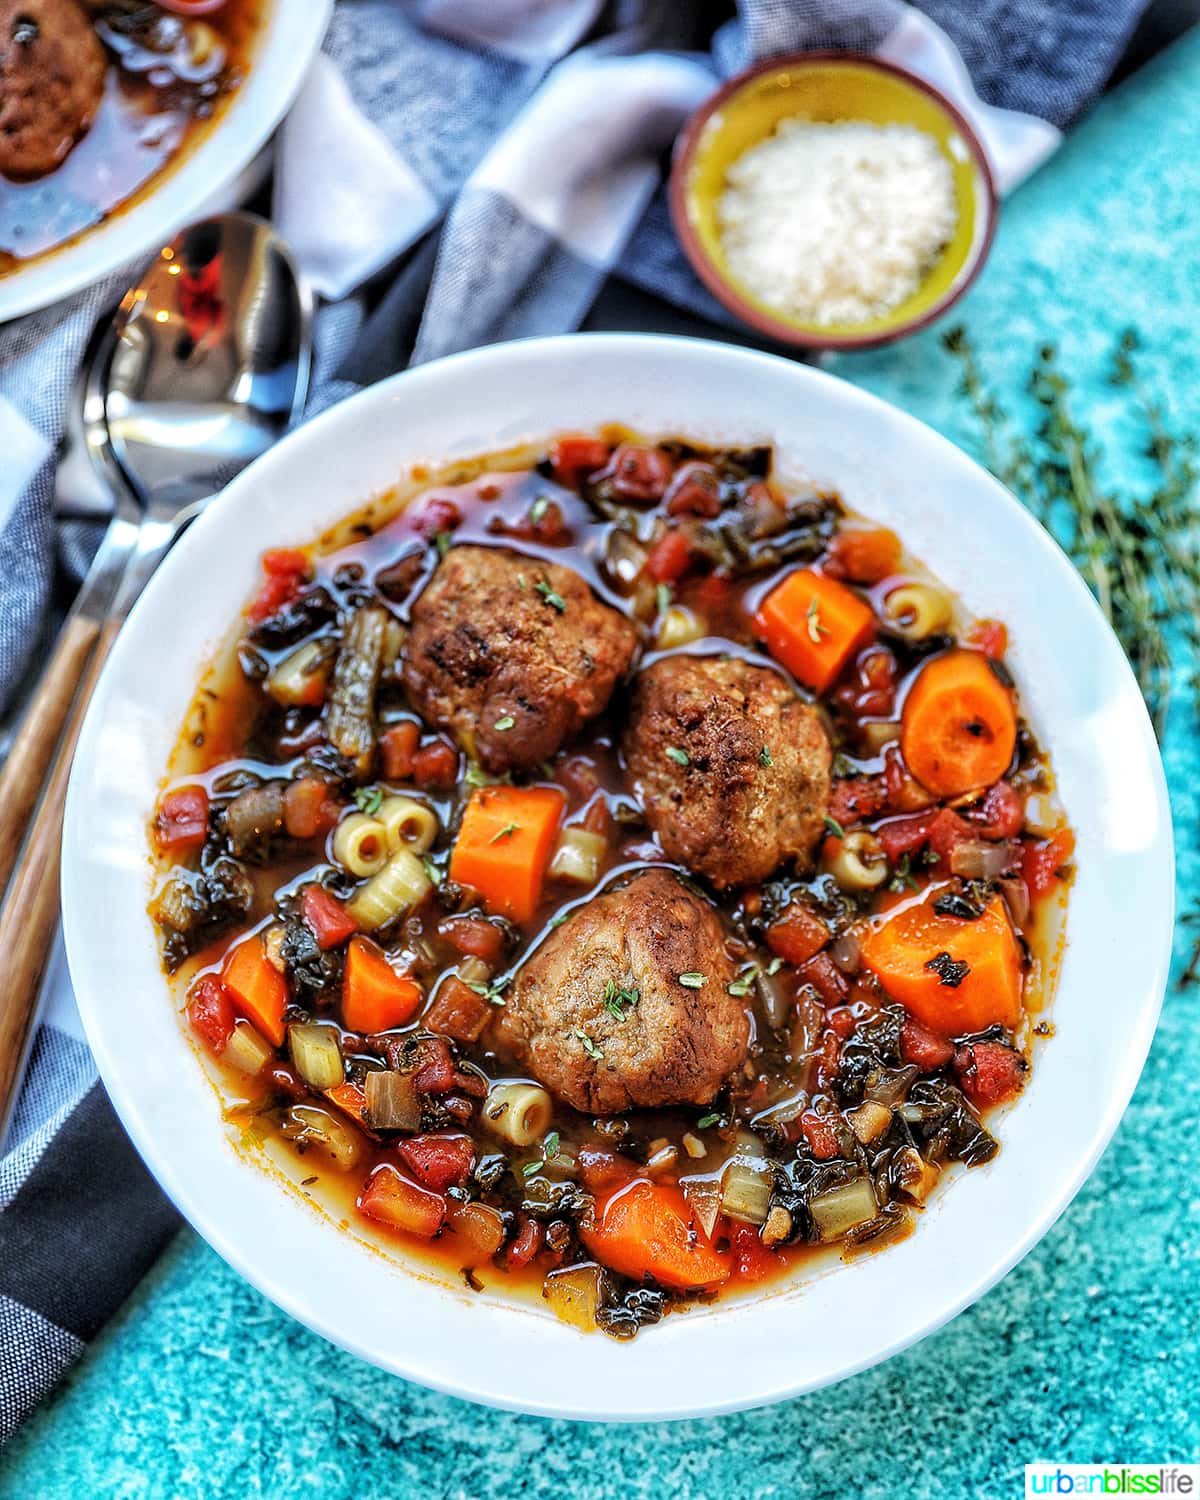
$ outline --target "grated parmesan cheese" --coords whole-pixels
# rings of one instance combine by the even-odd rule
[[[864,323],[888,313],[914,293],[954,233],[957,217],[952,165],[931,136],[911,126],[848,121],[828,124],[785,118],[770,137],[745,151],[729,168],[718,206],[718,226],[730,272],[753,296],[795,321],[823,326]]]

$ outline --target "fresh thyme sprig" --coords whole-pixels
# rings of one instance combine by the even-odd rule
[[[1138,337],[1131,329],[1122,335],[1113,353],[1111,383],[1131,393],[1131,409],[1143,433],[1152,479],[1148,494],[1107,490],[1098,477],[1102,459],[1101,445],[1075,415],[1071,384],[1052,345],[1040,349],[1026,387],[1041,412],[1039,426],[1032,442],[1015,431],[1006,410],[988,385],[964,328],[955,328],[944,336],[944,346],[960,363],[961,390],[979,425],[985,462],[1063,546],[1088,583],[1130,659],[1160,737],[1165,732],[1174,665],[1179,665],[1196,713],[1200,712],[1200,555],[1193,504],[1199,475],[1197,437],[1173,431],[1167,409],[1147,392],[1135,365]]]

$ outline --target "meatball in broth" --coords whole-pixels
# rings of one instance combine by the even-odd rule
[[[800,700],[780,673],[736,658],[674,656],[659,660],[638,675],[624,745],[627,767],[639,790],[649,822],[669,858],[700,873],[720,889],[766,879],[786,861],[808,862],[823,831],[830,790],[832,749],[818,711]]]
[[[649,870],[620,889],[594,898],[554,931],[521,968],[491,1031],[494,1045],[567,1103],[592,1114],[615,1114],[630,1108],[708,1104],[748,1052],[750,1025],[744,1003],[728,993],[737,971],[726,952],[724,932],[717,911],[666,870]]]

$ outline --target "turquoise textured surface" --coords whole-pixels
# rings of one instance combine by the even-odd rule
[[[1078,1462],[1200,1459],[1200,1021],[1196,990],[1172,989],[1146,1071],[1124,1123],[1089,1184],[1039,1248],[981,1302],[920,1346],[842,1386],[767,1410],[704,1422],[605,1428],[496,1414],[419,1389],[364,1366],[310,1334],[253,1291],[188,1231],[54,1397],[0,1458],[0,1494],[57,1497],[338,1497],[623,1496],[1010,1496],[1022,1493],[1022,1464],[1036,1457]],[[1200,33],[1184,41],[1104,102],[1054,161],[1007,205],[993,258],[962,312],[989,374],[1019,422],[1034,423],[1022,383],[1039,344],[1058,342],[1097,432],[1120,437],[1120,410],[1102,376],[1117,331],[1131,323],[1144,334],[1143,374],[1195,429],[1200,422],[1200,274]],[[888,352],[839,359],[832,367],[922,417],[971,450],[978,434],[956,390],[958,372],[933,331]],[[1177,711],[1166,750],[1178,839],[1181,911],[1197,896],[1197,727]],[[1176,970],[1187,961],[1180,934]]]

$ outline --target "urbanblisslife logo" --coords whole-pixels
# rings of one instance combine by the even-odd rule
[[[1084,1496],[1088,1495],[1181,1497],[1181,1500],[1200,1500],[1200,1464],[1157,1465],[1099,1464],[1058,1464],[1045,1462],[1025,1465],[1025,1496]]]

